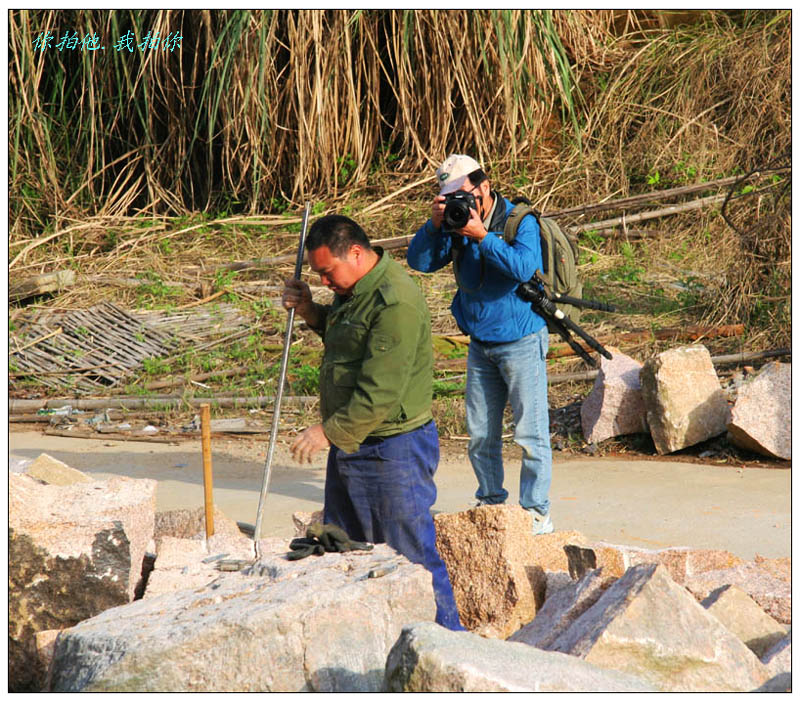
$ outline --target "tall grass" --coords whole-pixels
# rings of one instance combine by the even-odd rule
[[[9,236],[17,262],[30,240],[68,231],[71,237],[103,236],[90,218],[136,214],[169,215],[201,210],[231,213],[274,213],[311,196],[326,199],[370,183],[372,171],[392,174],[392,183],[427,175],[449,151],[470,152],[488,165],[494,175],[550,209],[754,170],[776,162],[791,148],[791,14],[787,11],[754,11],[488,10],[470,11],[356,10],[14,10],[9,13]],[[790,276],[790,188],[777,187],[748,200],[733,201],[729,209],[736,231],[710,214],[685,219],[681,235],[710,230],[718,254],[726,251],[724,285],[711,292],[708,320],[743,319],[788,331]],[[179,50],[115,51],[115,41],[130,31],[137,45],[148,36],[182,35]],[[99,36],[103,51],[60,50],[54,47],[66,31]],[[34,41],[46,30],[53,34],[51,49],[37,52]]]
[[[576,128],[580,93],[572,78],[569,59],[551,11],[372,11],[18,10],[9,13],[10,67],[9,101],[11,237],[58,228],[81,214],[129,212],[136,209],[170,213],[214,207],[249,212],[270,210],[287,201],[364,182],[371,167],[389,159],[401,170],[429,169],[451,150],[469,150],[487,161],[531,156],[555,110]],[[157,32],[163,38],[176,31],[183,37],[179,50],[115,50],[114,43],[130,30],[137,44]],[[99,36],[103,51],[59,50],[54,47],[66,31]],[[33,46],[38,35],[49,30],[54,39],[44,52]],[[573,17],[573,34],[582,35]]]

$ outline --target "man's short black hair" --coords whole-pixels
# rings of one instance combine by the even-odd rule
[[[323,217],[315,221],[310,228],[306,241],[306,247],[310,252],[326,245],[333,255],[339,258],[345,258],[352,245],[357,244],[368,250],[372,249],[370,242],[362,228],[353,220],[343,215],[331,214]]]
[[[474,171],[470,172],[467,176],[471,184],[475,187],[479,186],[483,181],[488,179],[487,174],[481,169],[477,169]]]

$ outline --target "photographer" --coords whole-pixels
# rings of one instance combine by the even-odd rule
[[[542,265],[539,225],[534,216],[523,217],[512,246],[502,240],[504,225],[514,205],[491,188],[490,181],[478,163],[468,155],[450,155],[436,172],[439,194],[434,198],[431,217],[416,233],[408,248],[407,259],[410,267],[423,272],[433,272],[452,262],[458,288],[450,308],[461,331],[471,337],[467,365],[466,406],[467,428],[470,436],[469,455],[478,483],[477,504],[503,504],[509,495],[503,486],[502,429],[504,408],[510,402],[515,424],[514,440],[522,449],[519,503],[532,514],[534,535],[553,532],[553,526],[549,513],[552,460],[549,436],[546,366],[548,331],[544,320],[515,292],[519,285],[527,282]]]

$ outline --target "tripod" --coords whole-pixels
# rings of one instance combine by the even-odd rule
[[[548,297],[537,271],[533,278],[527,283],[520,285],[517,289],[517,294],[523,299],[531,303],[533,310],[545,319],[586,363],[593,367],[597,368],[597,363],[575,339],[571,336],[570,332],[577,334],[593,349],[609,360],[613,357],[605,348],[578,325],[567,317],[564,312],[557,308],[553,300]],[[581,308],[585,308],[611,312],[615,311],[614,307],[605,303],[556,294],[555,301]]]

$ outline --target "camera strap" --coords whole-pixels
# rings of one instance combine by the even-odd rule
[[[453,252],[452,260],[454,275],[459,289],[471,294],[475,294],[482,288],[484,283],[486,263],[478,248],[478,255],[480,262],[479,284],[477,288],[470,288],[464,284],[459,272],[459,266],[467,247],[461,235],[451,233],[451,244]],[[491,190],[494,200],[493,211],[490,222],[487,227],[487,231],[503,231],[506,218],[506,211],[505,200],[497,190]]]

